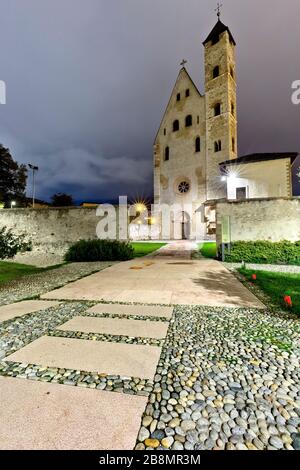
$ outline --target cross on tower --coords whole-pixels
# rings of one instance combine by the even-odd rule
[[[187,62],[187,60],[183,59],[181,63],[180,64],[183,68]]]
[[[215,10],[217,13],[218,18],[220,19],[221,13],[221,9],[223,6],[223,4],[220,4],[218,1],[217,6],[217,8]]]

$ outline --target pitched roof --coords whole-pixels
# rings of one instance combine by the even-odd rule
[[[162,118],[157,132],[155,138],[154,143],[156,142],[158,135],[167,112],[170,106],[172,98],[174,94],[177,84],[183,73],[187,76],[191,84],[194,88],[197,94],[202,98],[203,96],[200,92],[198,88],[185,67],[182,67],[179,72],[175,83],[172,90],[169,100]]]
[[[293,163],[298,156],[299,154],[296,152],[288,152],[286,153],[258,153],[242,156],[235,159],[228,160],[220,163],[219,165],[222,166],[251,163],[265,161],[269,161],[281,159],[286,158],[290,158],[292,162]]]
[[[219,20],[218,21],[214,27],[211,32],[203,43],[203,45],[204,45],[210,41],[213,41],[214,39],[218,39],[220,35],[221,34],[226,31],[228,32],[230,39],[233,43],[235,46],[236,44],[236,43],[229,28],[225,25]]]

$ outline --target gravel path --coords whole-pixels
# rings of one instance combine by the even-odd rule
[[[268,271],[274,272],[291,273],[299,273],[300,275],[300,266],[290,265],[284,265],[262,264],[258,264],[246,263],[246,268],[249,269]],[[223,262],[222,264],[227,268],[230,270],[236,270],[236,269],[241,267],[241,263],[233,263]]]
[[[49,291],[86,276],[95,272],[100,271],[115,263],[112,262],[90,262],[88,263],[73,263],[64,265],[58,268],[47,270],[43,272],[22,277],[8,283],[0,283],[0,305],[10,304],[11,303],[43,294]]]

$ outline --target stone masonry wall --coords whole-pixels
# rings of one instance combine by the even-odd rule
[[[231,241],[244,241],[267,240],[274,242],[284,240],[296,241],[300,239],[300,198],[271,198],[269,199],[255,199],[243,201],[218,202],[216,208],[217,236],[217,240],[218,246],[221,242],[222,220],[223,216],[230,216],[231,234]]]
[[[96,228],[98,223],[102,218],[96,215],[96,208],[89,208],[71,207],[69,208],[24,209],[4,209],[0,210],[0,228],[4,226],[12,230],[16,234],[25,233],[33,244],[33,249],[38,248],[44,248],[46,250],[48,246],[54,246],[58,249],[63,248],[81,239],[96,239]]]

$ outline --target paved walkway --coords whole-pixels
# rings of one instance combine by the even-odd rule
[[[274,318],[266,313],[261,302],[242,285],[221,263],[207,259],[191,260],[192,243],[180,242],[165,247],[150,257],[117,264],[43,295],[44,300],[28,301],[13,305],[0,307],[0,416],[0,449],[131,449],[170,448],[175,450],[228,449],[287,449],[297,446],[300,421],[300,402],[297,381],[299,335],[298,326],[294,321]]]
[[[149,257],[116,264],[104,270],[43,295],[42,299],[85,300],[115,302],[129,302],[179,305],[204,305],[238,307],[252,307],[263,308],[263,304],[245,287],[219,262],[209,259],[191,260],[191,254],[195,247],[195,243],[182,241],[167,245]]]

